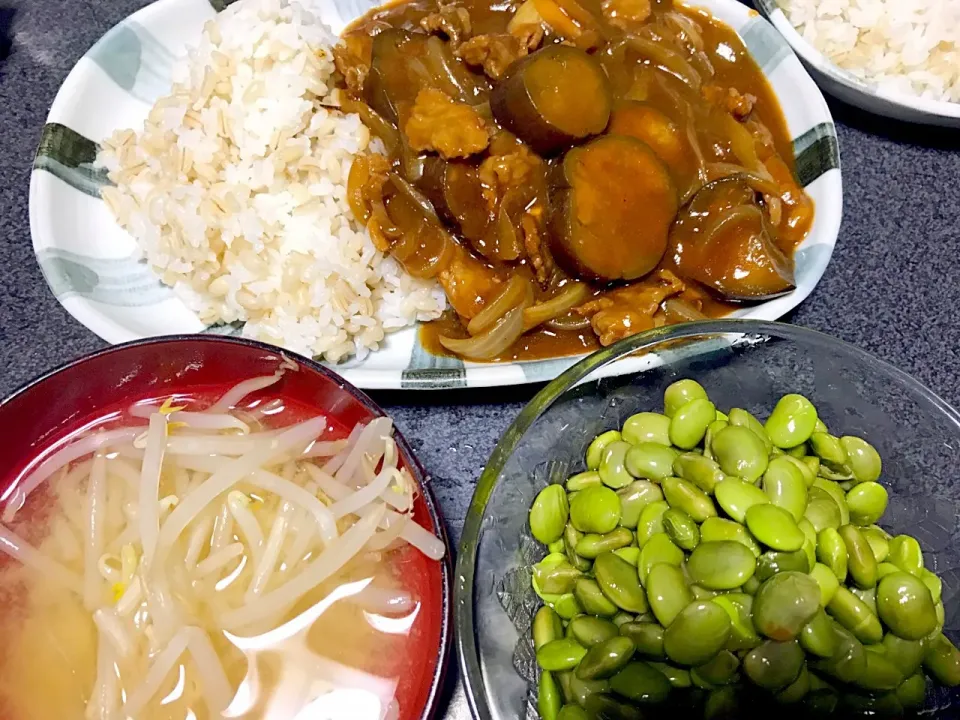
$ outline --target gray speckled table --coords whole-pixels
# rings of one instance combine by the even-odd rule
[[[786,319],[851,341],[913,375],[955,406],[960,405],[960,329],[956,309],[960,304],[960,228],[960,132],[911,127],[869,117],[839,103],[831,103],[839,128],[845,188],[845,218],[833,260],[812,296]],[[47,110],[61,82],[75,62],[110,26],[147,2],[143,0],[12,0],[0,0],[0,16],[12,43],[9,56],[0,63],[0,167],[4,168],[0,197],[0,397],[34,376],[102,346],[103,342],[71,318],[48,291],[32,255],[28,221],[28,182],[31,162]],[[495,442],[537,387],[475,391],[455,391],[432,394],[374,392],[413,444],[430,475],[453,541],[457,542],[474,484]],[[469,717],[459,684],[450,678],[447,717],[464,720]]]

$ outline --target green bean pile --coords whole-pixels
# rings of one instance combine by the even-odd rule
[[[764,424],[744,409],[719,412],[698,383],[688,379],[672,383],[664,393],[664,413],[642,412],[593,440],[586,453],[587,470],[540,491],[529,512],[530,531],[550,552],[533,569],[532,586],[545,603],[534,616],[532,632],[540,674],[537,702],[542,720],[633,720],[659,708],[702,708],[704,718],[741,717],[739,708],[776,701],[815,715],[896,717],[923,705],[928,675],[947,687],[960,685],[960,652],[943,634],[942,581],[925,567],[919,542],[909,535],[892,536],[878,526],[889,499],[880,482],[881,457],[863,438],[832,436],[809,399],[795,393],[781,398]]]

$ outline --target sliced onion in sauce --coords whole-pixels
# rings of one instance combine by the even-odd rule
[[[388,174],[388,182],[391,182],[398,192],[404,195],[421,211],[425,218],[439,225],[440,220],[433,206],[425,196],[406,180],[395,173]]]
[[[438,338],[441,345],[445,348],[465,358],[481,360],[490,360],[505,352],[522,334],[524,329],[523,316],[523,308],[518,306],[509,311],[492,326],[479,335],[466,339],[453,338],[442,336]]]
[[[524,328],[527,330],[567,314],[585,299],[589,291],[587,285],[583,283],[573,282],[564,287],[558,294],[546,301],[524,309]]]
[[[665,300],[662,304],[663,311],[669,323],[689,322],[707,319],[707,316],[688,303],[677,297],[673,297]]]
[[[691,63],[678,52],[660,45],[646,37],[630,36],[627,41],[630,47],[637,52],[644,58],[650,61],[665,71],[681,80],[692,89],[699,91],[702,83],[701,77]]]
[[[553,319],[544,323],[545,327],[555,330],[562,331],[574,331],[583,330],[590,327],[591,323],[589,318],[571,311],[566,314]]]
[[[476,336],[486,330],[509,311],[519,306],[527,307],[532,301],[533,295],[533,290],[529,281],[518,275],[514,275],[504,285],[498,294],[468,323],[467,329],[471,336]]]

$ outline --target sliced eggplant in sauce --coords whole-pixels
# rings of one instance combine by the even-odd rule
[[[780,296],[796,288],[793,261],[782,252],[775,241],[774,230],[755,190],[744,176],[733,175],[705,184],[681,211],[670,232],[670,258],[681,276],[701,283],[723,299],[734,302],[757,302]]]

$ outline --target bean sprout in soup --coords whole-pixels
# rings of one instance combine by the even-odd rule
[[[347,428],[325,413],[298,404],[276,391],[274,385],[292,366],[228,389],[145,400],[106,412],[46,450],[19,478],[6,478],[0,526],[0,714],[4,720],[127,720],[234,718],[380,720],[417,718],[429,696],[440,644],[443,543],[428,529],[432,524],[413,477],[403,465],[388,417]]]

